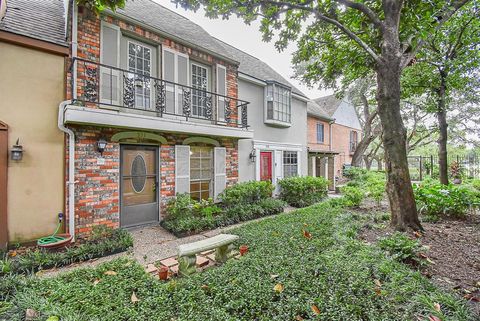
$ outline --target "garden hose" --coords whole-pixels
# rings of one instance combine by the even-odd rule
[[[61,220],[59,220],[59,222],[55,231],[52,235],[38,239],[37,241],[37,245],[46,245],[58,242],[67,239],[64,237],[58,236],[56,235],[58,232],[61,226]]]

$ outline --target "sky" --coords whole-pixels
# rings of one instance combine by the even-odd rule
[[[287,79],[309,97],[313,99],[327,95],[332,93],[332,91],[320,90],[316,88],[310,88],[303,84],[299,81],[291,78],[294,73],[291,62],[292,54],[296,48],[296,44],[292,43],[286,50],[280,53],[275,48],[273,42],[269,43],[263,42],[261,34],[259,30],[259,23],[255,22],[250,25],[246,25],[242,20],[234,16],[227,20],[217,19],[213,20],[204,16],[204,10],[198,10],[197,12],[187,11],[182,8],[178,7],[169,0],[154,0],[154,1],[171,10],[189,19],[199,25],[211,35],[225,42],[230,44],[243,51],[254,56],[267,63],[280,74]]]

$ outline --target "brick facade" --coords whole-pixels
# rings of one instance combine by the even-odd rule
[[[102,224],[117,228],[120,224],[120,143],[111,141],[111,137],[116,133],[127,130],[89,126],[71,126],[75,133],[75,209],[76,231],[80,237],[88,234],[95,225]],[[155,33],[109,16],[103,16],[99,17],[85,9],[80,9],[78,19],[78,57],[96,63],[100,63],[100,37],[102,20],[120,27],[123,32],[132,33],[153,43],[171,48],[186,54],[198,61],[211,66],[213,74],[215,64],[223,64],[227,70],[227,96],[234,98],[238,98],[237,70],[238,66],[226,62],[206,53],[182,45]],[[165,217],[165,206],[169,199],[175,196],[175,144],[182,144],[183,140],[191,135],[185,135],[160,132],[155,132],[167,139],[169,143],[159,146],[159,176],[160,190],[159,194],[160,208],[160,216]],[[235,139],[212,137],[218,141],[222,147],[226,147],[226,169],[227,187],[235,184],[238,180],[238,141]],[[85,94],[84,89],[88,79],[84,64],[78,64],[77,71],[77,94],[80,99]],[[107,139],[108,144],[101,157],[97,149],[97,141],[101,138]],[[233,110],[232,117],[232,122],[238,119],[237,113]],[[67,73],[67,83],[70,84],[72,73]],[[70,89],[66,92],[69,100],[73,97]],[[98,108],[96,104],[87,104],[87,107]],[[66,161],[68,167],[68,145],[67,150]]]
[[[328,122],[319,119],[308,115],[307,123],[308,125],[307,132],[308,146],[311,150],[320,151],[332,151],[336,153],[335,158],[335,175],[341,176],[341,171],[343,164],[350,164],[351,162],[353,153],[350,152],[350,131],[356,131],[358,136],[358,142],[361,137],[361,131],[350,127],[334,123],[330,125]],[[317,123],[324,123],[324,142],[322,143],[317,142]],[[331,146],[330,145],[330,126],[332,135]]]

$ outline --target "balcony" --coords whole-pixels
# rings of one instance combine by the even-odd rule
[[[202,89],[206,86],[188,86],[110,66],[93,62],[78,58],[73,58],[70,71],[77,70],[76,85],[71,76],[70,90],[74,98],[71,105],[67,107],[65,114],[66,123],[89,124],[173,132],[244,138],[253,138],[253,132],[248,129],[247,118],[247,108],[248,102],[235,98],[215,93]]]

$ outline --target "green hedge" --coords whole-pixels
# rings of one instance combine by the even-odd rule
[[[236,184],[234,186],[227,188],[224,192],[219,195],[219,198],[225,207],[229,207],[236,206],[240,204],[252,204],[264,199],[271,198],[273,193],[274,187],[271,182],[267,181],[250,181]]]
[[[14,257],[5,256],[0,262],[0,275],[11,273],[31,273],[42,269],[46,269],[63,266],[67,265],[124,251],[133,246],[133,240],[130,234],[124,229],[107,230],[100,227],[95,231],[90,238],[84,241],[79,241],[78,243],[57,252],[53,252],[37,248],[28,249],[25,253],[18,254]]]
[[[304,177],[296,177],[286,178],[279,181],[280,188],[281,186],[280,198],[285,201],[290,205],[296,207],[304,207],[312,205],[320,201],[326,197],[328,189],[328,180],[322,177],[302,176]]]
[[[282,212],[286,204],[282,201],[271,197],[274,188],[270,182],[263,182],[253,181],[238,184],[227,188],[219,196],[221,203],[215,205],[212,199],[199,201],[194,200],[187,194],[179,194],[168,202],[167,207],[167,217],[160,223],[163,227],[176,235],[180,237],[223,226],[234,224],[239,222],[276,214]]]

